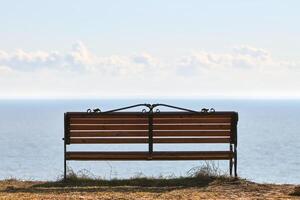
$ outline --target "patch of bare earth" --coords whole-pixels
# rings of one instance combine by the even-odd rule
[[[166,186],[162,184],[158,184],[152,181],[149,187],[147,183],[143,186],[137,186],[128,182],[116,182],[114,185],[104,184],[104,182],[96,182],[81,184],[54,182],[35,182],[11,180],[0,181],[0,199],[47,199],[51,200],[58,199],[124,199],[178,199],[178,200],[185,199],[300,199],[300,196],[296,193],[299,186],[291,185],[259,184],[243,180],[219,180],[215,180],[209,181],[204,184],[200,181],[198,186],[197,181],[191,182],[194,184],[186,184],[171,186]],[[151,186],[151,184],[155,184],[161,186]]]

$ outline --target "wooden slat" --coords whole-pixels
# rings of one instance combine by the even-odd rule
[[[231,118],[159,118],[155,117],[157,118],[153,118],[153,123],[158,124],[166,124],[181,123],[179,124],[186,123],[231,123]]]
[[[220,156],[214,156],[205,155],[201,156],[158,156],[152,157],[152,160],[229,160],[230,158],[231,157],[226,155]]]
[[[137,143],[148,143],[148,138],[71,138],[69,143],[76,144],[111,144],[128,143],[132,144]],[[153,138],[153,143],[229,143],[231,139],[227,138]]]
[[[139,124],[135,125],[101,125],[88,125],[90,124],[84,125],[72,125],[71,123],[70,128],[70,130],[148,130],[148,125]]]
[[[180,156],[176,157],[170,156],[164,156],[166,157],[158,156],[160,157],[155,157],[150,160],[165,160],[163,161],[170,160],[168,161],[177,160],[229,160],[231,159],[227,157],[229,156],[208,157],[210,156],[196,156],[192,157],[186,156]]]
[[[153,117],[168,118],[172,117],[181,118],[191,117],[204,118],[215,118],[226,117],[230,118],[238,114],[235,112],[223,112],[203,113],[199,112],[199,113],[179,112],[156,112],[158,113],[153,113]],[[67,112],[68,117],[73,117],[84,118],[88,117],[101,118],[138,118],[142,117],[146,118],[148,117],[148,113],[138,112],[126,112],[102,113],[97,113],[77,112]]]
[[[72,132],[70,133],[70,137],[148,137],[148,132],[146,131],[117,131],[95,132],[85,131],[83,132]],[[230,131],[154,131],[152,136],[171,137],[179,137],[198,136],[229,136],[231,135]]]
[[[148,142],[148,138],[71,138],[70,141],[71,144],[115,144],[126,143],[135,144],[142,143],[146,143]]]
[[[154,150],[153,155],[164,156],[206,156],[204,155],[213,156],[231,155],[234,152],[228,151],[155,151]]]
[[[154,124],[153,127],[154,130],[228,130],[232,127],[229,125],[182,125],[178,124],[174,125],[168,125]]]
[[[88,131],[84,132],[70,132],[70,137],[148,137],[148,131],[117,131],[95,132],[91,132]]]
[[[153,134],[153,136],[172,137],[176,137],[193,136],[229,136],[231,135],[230,131],[154,131]]]
[[[206,116],[200,116],[202,115],[197,116],[193,115],[189,116],[182,117],[184,116],[178,116],[174,115],[168,116],[163,115],[161,116],[154,116],[153,121],[157,123],[230,123],[231,121],[231,117],[213,116],[210,115]],[[106,116],[95,116],[75,117],[71,117],[70,120],[71,123],[92,123],[95,121],[110,123],[125,123],[123,122],[134,123],[147,122],[149,117],[145,116],[118,116],[112,115],[108,116],[104,115]]]
[[[179,112],[159,112],[157,113],[153,113],[153,117],[156,118],[187,118],[191,117],[196,118],[230,118],[236,113],[232,112],[223,112],[205,113],[197,113]]]
[[[99,118],[71,118],[70,121],[71,124],[148,124],[148,119],[144,118],[122,118],[124,119],[116,118],[103,118],[105,119]]]
[[[233,157],[233,153],[229,151],[188,151],[174,152],[170,151],[172,152],[153,152],[152,157],[153,159],[158,160],[189,160],[206,159],[210,160],[219,159],[229,159]]]
[[[150,157],[149,152],[66,152],[66,160],[151,160],[202,160],[200,159],[209,160],[223,160],[229,159],[233,157],[233,152],[227,151],[179,151],[163,152],[159,151],[157,152],[153,152]]]
[[[228,138],[153,138],[153,143],[228,143],[230,142],[230,138],[226,137]]]
[[[66,155],[66,159],[69,160],[146,160],[148,157],[149,153],[147,152],[67,152]]]
[[[78,112],[80,113],[74,112],[76,113],[68,112],[67,115],[71,118],[148,118],[148,114],[147,113],[137,112],[124,112],[106,113],[86,113]]]

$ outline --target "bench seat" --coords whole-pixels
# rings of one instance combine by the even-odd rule
[[[70,151],[66,153],[66,159],[69,160],[227,160],[233,158],[233,152],[229,151],[155,151],[150,155],[148,151],[143,151],[145,152],[140,151],[120,152],[112,152],[104,151],[100,152],[92,151]]]

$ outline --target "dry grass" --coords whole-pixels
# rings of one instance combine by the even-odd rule
[[[291,195],[295,196],[299,196],[300,198],[300,186],[296,186],[294,190],[291,194]]]
[[[243,180],[237,179],[217,179],[212,178],[203,180],[199,178],[195,178],[159,179],[135,178],[136,179],[116,180],[109,181],[105,180],[70,180],[66,182],[59,181],[57,182],[35,182],[11,180],[0,181],[0,199],[83,199],[300,199],[294,194],[295,186],[289,185],[258,184]]]
[[[127,179],[120,179],[104,180],[92,178],[84,173],[76,174],[71,171],[67,181],[60,180],[53,182],[21,181],[13,179],[0,181],[0,199],[47,199],[51,200],[58,199],[146,199],[220,199],[300,199],[299,194],[300,186],[290,185],[259,184],[242,179],[236,179],[220,174],[218,170],[212,166],[207,164],[199,168],[194,168],[189,171],[190,177],[156,178],[138,177]]]

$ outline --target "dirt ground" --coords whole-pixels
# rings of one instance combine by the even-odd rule
[[[127,199],[137,199],[141,200],[145,199],[179,199],[177,200],[186,199],[300,199],[299,193],[297,193],[300,187],[295,185],[259,184],[243,180],[229,181],[221,181],[215,180],[203,185],[197,186],[193,185],[189,186],[159,186],[154,187],[144,186],[127,186],[122,184],[111,186],[106,186],[94,184],[86,184],[82,185],[70,184],[60,184],[45,182],[35,182],[11,180],[0,181],[0,199],[47,199],[51,200],[58,199],[116,199],[120,200]]]

